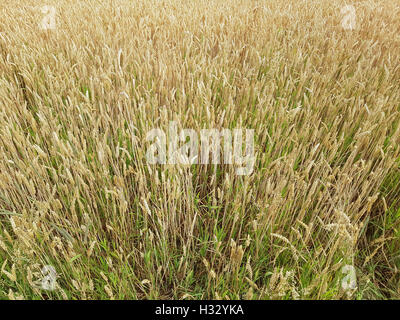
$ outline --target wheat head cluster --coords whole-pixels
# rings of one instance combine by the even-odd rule
[[[343,1],[339,0],[47,0],[2,0],[0,4],[0,299],[400,299],[400,126],[400,4],[398,0]],[[180,128],[203,129],[242,128],[254,130],[255,163],[253,172],[246,176],[235,175],[235,165],[221,164],[175,165],[148,164],[146,133],[155,128],[167,129],[170,121],[176,121]],[[56,8],[55,28],[45,30],[39,27],[45,5]],[[44,266],[51,266],[57,275],[53,291],[40,286]],[[343,28],[343,6],[352,5],[355,11],[355,28]],[[352,266],[357,282],[350,289],[343,286],[344,267]]]

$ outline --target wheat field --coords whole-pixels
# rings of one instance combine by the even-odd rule
[[[400,3],[396,0],[341,1],[337,0],[103,0],[1,0],[0,11],[0,299],[400,299]],[[146,159],[148,132],[157,127],[167,131],[172,120],[182,129],[254,129],[255,164],[250,175],[237,175],[235,164],[150,164]],[[49,29],[40,23],[53,14]],[[42,281],[54,273],[52,284]]]

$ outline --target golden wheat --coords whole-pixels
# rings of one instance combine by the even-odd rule
[[[399,169],[400,71],[400,8],[398,0],[343,1],[339,0],[256,0],[200,0],[96,1],[74,0],[24,1],[2,0],[0,10],[0,298],[21,299],[44,298],[49,299],[266,299],[399,298],[400,238],[399,226],[400,174]],[[256,161],[252,175],[237,176],[234,165],[150,165],[146,160],[146,133],[155,128],[167,129],[170,121],[177,121],[179,128],[254,129]],[[43,266],[53,266],[57,273],[56,290],[44,290],[39,286]],[[344,265],[354,266],[357,272],[357,288],[347,293],[341,286]],[[341,8],[350,3],[356,10],[356,26],[352,31],[343,29]],[[41,30],[44,4],[56,8],[55,29]]]

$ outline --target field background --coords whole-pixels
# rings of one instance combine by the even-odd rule
[[[238,1],[206,0],[93,1],[83,0],[33,1],[1,0],[0,13],[0,299],[372,299],[400,299],[400,208],[399,136],[400,104],[400,9],[398,0],[373,1],[301,0]],[[171,120],[178,121],[180,128],[246,128],[255,130],[256,165],[251,176],[237,176],[233,165],[147,165],[145,133],[154,128],[166,128]],[[52,265],[58,274],[56,291],[38,289],[43,265]],[[40,9],[44,4],[56,7],[56,30],[41,30],[38,25],[44,16]],[[358,288],[345,291],[341,285],[344,265],[355,266]],[[343,30],[341,7],[351,3],[356,11],[356,29]]]

